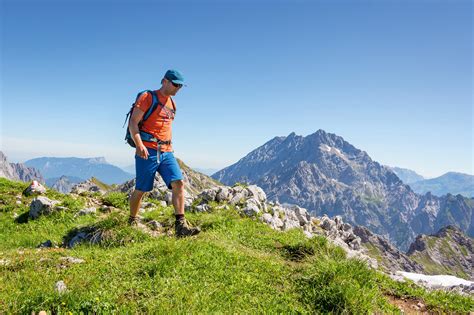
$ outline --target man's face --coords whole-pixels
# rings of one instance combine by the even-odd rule
[[[167,79],[165,79],[166,89],[168,93],[166,93],[172,96],[175,96],[178,91],[179,91],[182,86],[183,85],[173,83],[173,82]]]

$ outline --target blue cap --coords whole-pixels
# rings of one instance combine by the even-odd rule
[[[174,83],[184,85],[184,78],[180,72],[176,70],[168,70],[165,74],[164,78]]]

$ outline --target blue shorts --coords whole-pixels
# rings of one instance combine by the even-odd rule
[[[146,160],[136,155],[135,154],[136,177],[136,184],[135,189],[145,192],[151,191],[153,189],[153,185],[156,172],[158,171],[168,188],[171,189],[171,184],[173,181],[182,180],[183,178],[180,168],[174,156],[173,152],[161,152],[158,162],[157,160],[157,150],[147,148],[149,155]]]

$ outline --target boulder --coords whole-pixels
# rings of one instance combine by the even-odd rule
[[[21,193],[26,196],[37,195],[41,195],[46,193],[46,189],[42,184],[35,180],[31,182],[31,184]]]
[[[43,196],[39,196],[34,199],[33,200],[30,205],[29,216],[30,218],[35,219],[39,217],[41,215],[46,215],[51,214],[54,210],[54,206],[60,203],[59,201],[51,200],[48,198]]]

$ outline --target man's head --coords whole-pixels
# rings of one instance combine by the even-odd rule
[[[184,84],[184,78],[180,72],[176,70],[168,70],[165,74],[162,80],[162,90],[164,94],[174,96]]]

